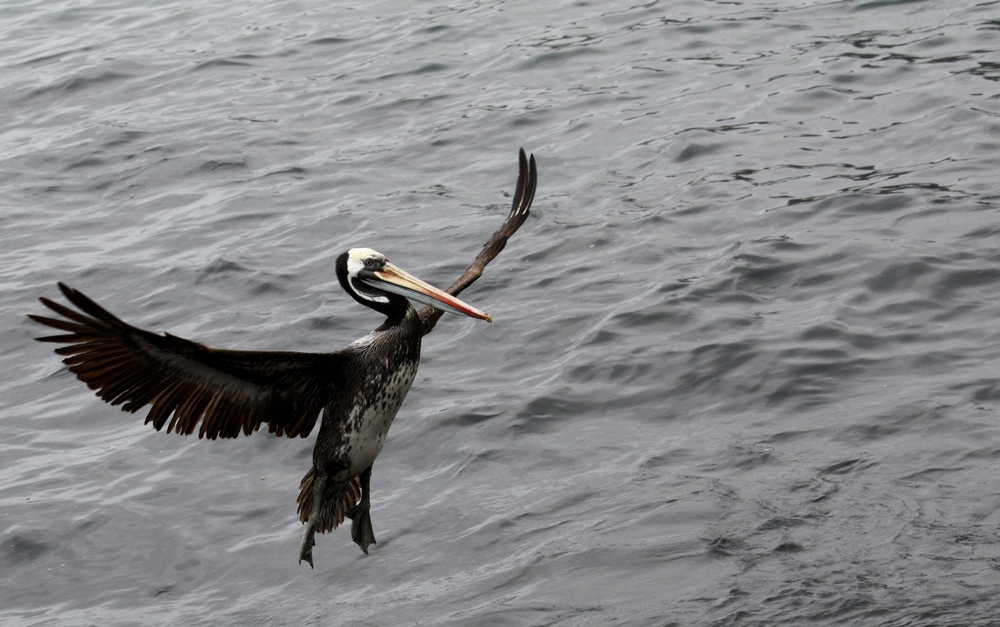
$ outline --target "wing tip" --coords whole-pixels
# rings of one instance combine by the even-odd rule
[[[72,300],[72,295],[79,292],[61,281],[58,281],[57,285],[61,292],[68,298]]]

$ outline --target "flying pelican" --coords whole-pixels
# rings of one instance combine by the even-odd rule
[[[308,437],[322,412],[322,420],[313,453],[313,465],[302,480],[297,501],[300,521],[306,524],[298,557],[313,566],[314,535],[336,529],[346,517],[352,519],[351,536],[365,554],[375,539],[370,517],[370,482],[373,463],[383,447],[386,435],[417,371],[422,337],[430,332],[445,311],[490,321],[492,317],[455,297],[474,282],[528,217],[538,177],[534,157],[527,158],[522,148],[519,154],[519,177],[510,213],[463,275],[444,292],[391,264],[384,255],[368,248],[351,248],[336,260],[336,274],[343,289],[358,302],[386,316],[385,321],[371,333],[334,353],[307,353],[216,349],[169,334],[159,335],[127,324],[80,292],[59,282],[59,288],[76,310],[42,297],[40,301],[63,318],[28,315],[35,321],[69,333],[37,338],[39,341],[68,344],[55,350],[76,376],[110,404],[132,413],[150,405],[145,422],[160,430],[186,435],[198,432],[198,438],[232,438],[253,433],[264,423],[275,436]],[[410,300],[427,305],[417,312]]]

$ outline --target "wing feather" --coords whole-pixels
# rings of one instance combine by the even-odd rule
[[[522,147],[519,153],[519,173],[511,210],[499,229],[495,231],[476,258],[459,279],[454,282],[446,291],[455,297],[480,277],[486,265],[496,257],[504,248],[508,240],[520,227],[528,217],[535,194],[537,183],[537,170],[534,156],[527,157]],[[418,312],[423,328],[424,335],[430,333],[444,312],[427,305]]]
[[[159,430],[166,426],[169,433],[192,434],[197,428],[199,438],[235,438],[241,433],[249,435],[267,423],[269,432],[290,437],[306,437],[315,425],[321,411],[345,379],[350,359],[345,353],[309,353],[217,350],[170,334],[159,335],[128,325],[80,292],[60,283],[61,291],[77,310],[42,297],[39,301],[63,319],[30,314],[34,321],[68,333],[37,338],[41,341],[68,344],[55,349],[72,372],[104,400],[130,413],[150,405],[146,420]]]

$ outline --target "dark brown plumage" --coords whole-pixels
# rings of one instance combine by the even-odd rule
[[[537,182],[537,171],[534,156],[527,157],[522,148],[519,152],[519,174],[511,210],[501,227],[492,235],[476,258],[459,279],[454,282],[446,291],[456,296],[480,278],[486,265],[496,257],[504,248],[508,240],[520,227],[528,217],[535,193]],[[430,333],[444,312],[427,305],[418,312],[424,328],[424,335]]]
[[[366,554],[374,541],[369,514],[369,483],[372,462],[381,449],[386,433],[417,371],[421,337],[432,331],[443,311],[430,306],[415,312],[407,298],[488,320],[489,316],[453,298],[474,282],[528,216],[538,180],[534,158],[528,159],[522,149],[519,156],[519,179],[510,214],[459,280],[443,293],[396,268],[375,251],[354,248],[337,259],[337,274],[344,289],[359,302],[386,315],[386,322],[371,334],[338,351],[324,354],[271,351],[246,351],[215,349],[170,334],[158,335],[127,324],[78,291],[59,282],[59,289],[77,310],[41,297],[40,302],[63,318],[29,315],[32,320],[64,332],[37,339],[67,345],[56,349],[72,372],[107,402],[131,413],[150,406],[146,419],[155,429],[212,439],[248,435],[266,425],[271,434],[290,437],[308,437],[322,412],[323,418],[313,455],[313,468],[303,477],[297,502],[300,518],[307,526],[299,556],[312,564],[313,533],[333,530],[347,517],[353,518],[352,536]]]
[[[242,433],[248,435],[267,423],[269,432],[290,437],[307,437],[333,388],[333,382],[341,377],[349,360],[341,353],[313,354],[308,353],[224,350],[212,348],[168,334],[159,335],[128,325],[78,291],[59,282],[59,288],[79,312],[43,297],[39,300],[66,320],[29,314],[30,319],[70,333],[36,338],[40,341],[70,344],[55,350],[75,375],[109,404],[122,406],[122,411],[135,412],[147,405],[152,407],[145,420],[159,430],[186,435],[193,433],[200,423],[199,438],[234,438]]]

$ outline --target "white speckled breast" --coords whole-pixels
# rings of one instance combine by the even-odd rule
[[[348,421],[348,428],[345,433],[344,450],[352,465],[344,474],[348,478],[356,476],[372,464],[382,449],[389,429],[403,401],[415,378],[418,362],[413,362],[395,371],[384,384],[378,401],[363,408],[359,407],[353,412]]]

